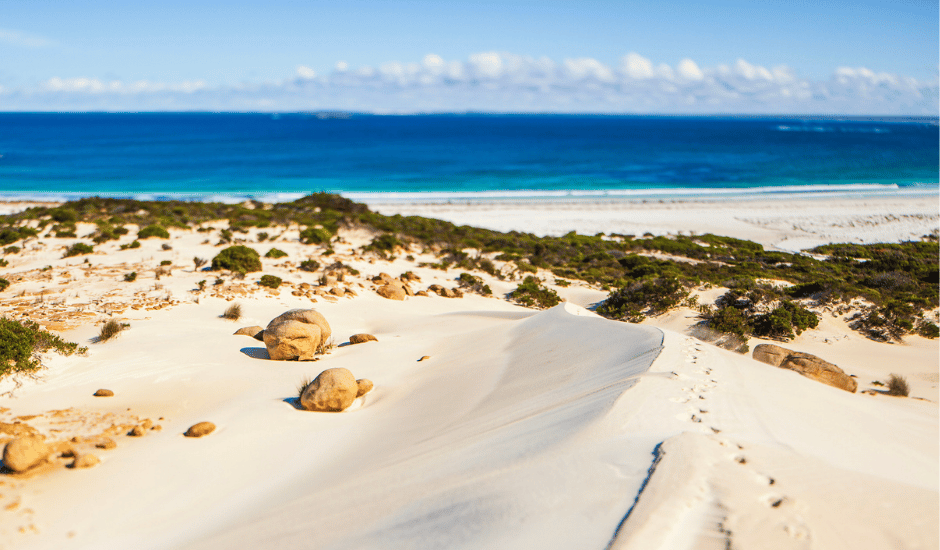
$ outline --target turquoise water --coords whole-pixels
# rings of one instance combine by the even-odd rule
[[[0,113],[0,197],[71,197],[93,195],[239,200],[246,197],[289,198],[317,191],[339,192],[354,197],[448,198],[673,195],[723,193],[746,194],[794,187],[799,191],[825,193],[935,192],[938,184],[938,129],[935,121],[793,119],[789,118],[684,118],[680,117],[472,115],[319,117],[311,114],[214,114],[208,113],[78,114]]]

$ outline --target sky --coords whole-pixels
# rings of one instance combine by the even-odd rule
[[[0,110],[348,110],[378,112],[494,111],[501,112],[932,114],[938,113],[938,4],[935,0],[797,1],[702,1],[396,0],[299,1],[295,0],[181,2],[4,0],[0,5]]]

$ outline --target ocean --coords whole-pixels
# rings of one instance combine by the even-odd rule
[[[0,113],[0,199],[63,199],[94,195],[151,199],[178,198],[197,200],[288,200],[318,191],[337,192],[358,200],[481,200],[506,198],[651,197],[745,197],[776,192],[833,195],[938,194],[938,125],[936,119],[870,119],[505,115],[382,116],[335,113],[262,114],[186,113]]]

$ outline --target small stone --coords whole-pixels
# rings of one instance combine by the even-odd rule
[[[134,426],[127,434],[128,436],[139,437],[144,435],[145,431],[142,427],[138,425],[139,426]]]
[[[357,379],[356,382],[358,387],[357,398],[362,396],[366,394],[372,390],[374,386],[373,381],[366,379]]]
[[[108,437],[105,437],[96,443],[95,447],[100,449],[107,450],[113,449],[117,447],[117,446],[114,440]]]
[[[361,333],[359,334],[355,334],[349,337],[349,342],[354,345],[371,341],[377,341],[376,337],[370,334]]]
[[[114,396],[114,392],[112,390],[106,389],[99,389],[92,395],[99,397],[109,397]]]
[[[203,421],[205,422],[200,422],[190,427],[184,434],[184,436],[196,438],[205,436],[213,432],[217,427],[211,422]]]
[[[430,359],[430,356],[423,356],[417,361],[420,362]]]
[[[71,466],[71,468],[76,469],[89,468],[97,465],[100,463],[100,459],[94,454],[87,453],[76,457]]]

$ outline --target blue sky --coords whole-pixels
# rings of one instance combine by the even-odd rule
[[[418,110],[429,102],[441,110],[498,107],[516,86],[533,90],[532,71],[553,71],[554,76],[539,81],[532,110],[608,110],[723,111],[797,108],[792,97],[812,98],[814,108],[848,111],[865,109],[935,113],[938,66],[938,6],[936,1],[795,2],[767,1],[674,2],[590,1],[572,2],[521,0],[486,1],[402,0],[181,2],[35,1],[5,0],[0,7],[0,109],[95,107],[120,109],[153,106],[205,108],[361,108],[365,110]],[[703,79],[674,77],[664,72],[641,78],[625,69],[628,53],[648,61],[654,69],[667,64],[675,73],[686,59],[702,71]],[[727,75],[753,74],[747,67],[759,67],[775,73],[774,89],[736,88]],[[416,72],[415,65],[436,59],[464,65],[450,77]],[[502,56],[500,75],[473,71],[473,56],[496,53]],[[857,84],[832,84],[840,67],[853,70]],[[412,80],[395,77],[394,63],[411,71]],[[671,100],[641,102],[647,94],[672,94]],[[794,81],[809,83],[805,95],[792,85]],[[781,71],[786,71],[790,92],[783,92]],[[375,87],[384,82],[390,95],[384,97]],[[820,97],[840,98],[827,108]],[[709,92],[702,83],[721,78]],[[446,98],[452,90],[456,98],[449,109]],[[343,76],[361,70],[358,81]],[[481,87],[482,77],[499,80]],[[608,69],[592,69],[586,59]],[[723,94],[730,86],[738,96]],[[526,110],[517,100],[512,108]],[[585,78],[584,67],[595,71]],[[369,69],[384,77],[368,76]]]

